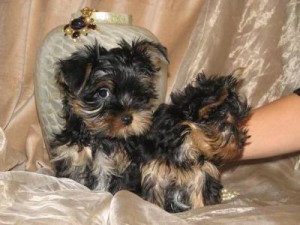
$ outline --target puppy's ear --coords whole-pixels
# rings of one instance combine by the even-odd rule
[[[163,66],[164,65],[168,64],[169,62],[167,55],[167,50],[165,47],[158,43],[145,40],[138,40],[135,42],[133,42],[132,47],[134,52],[143,57],[147,57],[151,62],[154,67],[157,71],[161,69]]]
[[[78,94],[81,90],[89,76],[92,69],[92,63],[88,55],[80,55],[76,53],[69,58],[65,60],[61,60],[59,63],[59,72],[57,76],[57,79],[59,83],[63,85],[68,87],[69,91],[73,93]]]
[[[96,40],[94,46],[86,46],[83,48],[72,54],[69,58],[59,61],[59,71],[56,78],[58,82],[63,86],[68,88],[69,91],[75,94],[79,94],[85,85],[87,80],[88,80],[92,71],[93,67],[98,64],[101,56],[107,53],[107,50],[99,45]]]

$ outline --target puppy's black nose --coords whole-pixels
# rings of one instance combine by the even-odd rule
[[[131,123],[133,119],[132,115],[126,114],[124,114],[121,118],[122,121],[124,125],[128,125],[131,124]]]

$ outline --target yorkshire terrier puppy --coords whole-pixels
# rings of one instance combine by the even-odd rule
[[[142,177],[142,197],[147,200],[156,204],[170,212],[179,212],[208,205],[220,203],[221,197],[221,193],[222,185],[220,181],[218,166],[224,161],[239,157],[247,139],[247,132],[243,125],[249,114],[249,105],[239,97],[236,91],[237,81],[233,76],[216,76],[208,78],[203,74],[199,74],[193,84],[189,84],[183,91],[171,94],[171,104],[163,104],[154,112],[152,128],[148,134],[145,142],[148,147],[148,158],[141,167]]]
[[[59,134],[54,134],[51,144],[50,154],[58,177],[68,177],[92,189],[106,191],[113,193],[123,189],[131,191],[170,212],[179,212],[220,202],[220,192],[222,188],[218,168],[222,162],[239,156],[248,137],[243,123],[248,117],[249,107],[246,101],[241,100],[236,91],[237,81],[233,76],[223,76],[207,78],[204,74],[199,74],[194,83],[188,85],[183,91],[171,94],[171,104],[161,104],[153,114],[153,103],[156,99],[155,81],[163,64],[168,62],[166,49],[159,44],[145,40],[137,40],[130,43],[121,40],[119,47],[108,50],[96,44],[79,50],[58,63],[58,72],[56,78],[63,96],[63,116],[66,124]]]
[[[58,63],[57,81],[63,95],[63,116],[66,123],[61,133],[55,134],[51,146],[50,154],[58,177],[68,177],[92,189],[107,191],[114,193],[119,190],[126,189],[139,194],[141,183],[141,177],[139,165],[140,159],[138,137],[143,136],[150,130],[152,123],[152,113],[153,101],[157,98],[154,81],[160,69],[162,62],[167,63],[166,49],[159,44],[145,40],[137,40],[130,43],[121,40],[119,47],[108,50],[96,44],[92,46],[87,46]]]

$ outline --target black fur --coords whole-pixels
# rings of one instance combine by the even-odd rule
[[[64,95],[63,104],[64,119],[66,123],[61,133],[55,134],[51,146],[51,153],[57,176],[69,177],[83,184],[92,189],[100,189],[114,193],[121,189],[125,189],[135,192],[140,192],[140,174],[136,146],[140,144],[134,138],[143,135],[150,129],[152,115],[148,118],[150,126],[142,129],[133,127],[131,131],[124,131],[135,122],[134,113],[138,113],[152,110],[152,100],[157,98],[154,83],[155,75],[161,69],[157,63],[162,60],[167,61],[165,48],[159,44],[143,40],[138,40],[131,43],[121,41],[118,47],[107,50],[97,44],[93,46],[87,46],[66,59],[61,60],[58,64],[57,80]],[[89,157],[79,166],[74,166],[74,155],[84,154]],[[118,126],[122,126],[123,132],[118,133]],[[125,156],[114,162],[116,157]],[[103,99],[102,95],[110,95]],[[142,114],[138,120],[144,119]],[[110,127],[114,122],[116,127]],[[100,160],[106,160],[107,165]],[[107,119],[100,122],[102,117]],[[125,163],[122,167],[119,163]],[[76,149],[69,153],[72,148]]]
[[[145,163],[145,167],[149,162],[158,162],[171,171],[175,167],[178,174],[174,176],[174,172],[170,172],[160,179],[155,177],[149,180],[149,174],[142,185],[142,196],[146,199],[155,203],[160,199],[164,199],[159,204],[168,211],[173,212],[179,212],[194,208],[196,203],[191,200],[191,195],[194,191],[188,188],[193,186],[197,188],[203,199],[198,199],[205,205],[218,204],[221,200],[221,194],[222,187],[216,166],[221,164],[226,161],[240,156],[248,136],[243,124],[248,117],[250,108],[246,101],[241,100],[236,91],[237,81],[233,76],[215,76],[208,78],[203,74],[199,74],[194,83],[187,85],[183,91],[170,94],[172,101],[170,104],[163,104],[154,112],[152,128],[148,135],[148,144],[145,146],[151,146],[149,150],[152,154]],[[192,135],[194,127],[203,132],[203,136],[199,136],[198,139],[211,139],[211,142],[204,143],[208,146],[211,145],[209,152],[203,150],[200,145],[193,155],[188,155],[192,148],[185,150],[184,144],[186,139]],[[192,177],[202,176],[203,184],[191,180],[185,184],[176,180],[181,179],[181,173],[189,174]],[[220,137],[222,141],[218,146],[212,142]],[[166,187],[164,192],[157,188],[159,186]],[[196,173],[193,169],[195,166],[199,168]],[[168,179],[169,185],[165,184],[164,181]],[[235,145],[231,146],[232,140]],[[193,139],[192,143],[198,141]],[[210,167],[214,169],[206,169]]]
[[[211,176],[207,173],[205,173],[205,180],[203,188],[203,195],[204,205],[213,205],[221,202],[221,195],[220,191],[223,187],[219,180],[216,179]]]
[[[152,102],[157,96],[154,84],[154,79],[160,68],[162,61],[167,62],[166,49],[159,44],[143,40],[138,40],[131,43],[121,41],[118,47],[108,50],[96,44],[92,46],[87,46],[66,59],[62,59],[58,64],[57,81],[64,96],[63,103],[63,117],[65,121],[64,129],[59,134],[54,134],[51,146],[51,156],[56,169],[57,176],[71,178],[92,189],[107,191],[114,193],[123,189],[131,191],[140,195],[145,199],[156,204],[170,212],[179,212],[207,205],[219,203],[222,186],[220,182],[218,170],[216,166],[228,159],[239,156],[247,139],[247,132],[243,127],[243,121],[247,119],[249,108],[246,101],[241,100],[236,91],[237,81],[233,76],[216,76],[208,78],[203,74],[199,74],[194,83],[189,84],[183,91],[171,93],[172,102],[168,104],[161,104],[152,114]]]

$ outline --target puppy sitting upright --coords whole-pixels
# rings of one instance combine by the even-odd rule
[[[183,91],[171,94],[171,104],[162,104],[155,112],[153,116],[153,123],[152,128],[147,137],[145,146],[151,146],[148,151],[149,155],[148,160],[141,166],[142,176],[142,197],[147,200],[156,204],[170,212],[178,212],[201,207],[208,205],[220,203],[222,185],[220,181],[219,171],[217,166],[225,161],[238,157],[241,153],[247,139],[247,132],[242,123],[247,119],[249,112],[249,107],[246,101],[241,100],[236,90],[237,80],[232,76],[219,76],[207,78],[204,74],[199,74],[194,83],[188,85]]]
[[[124,189],[136,192],[140,191],[139,153],[135,144],[131,139],[141,136],[148,132],[152,124],[152,112],[153,102],[156,98],[156,92],[154,82],[155,76],[159,73],[161,61],[167,62],[166,49],[159,44],[143,40],[137,40],[130,44],[122,40],[118,47],[108,50],[95,44],[94,46],[88,46],[72,55],[71,57],[59,62],[59,71],[57,79],[64,97],[63,104],[64,116],[66,123],[64,128],[60,134],[56,134],[51,144],[51,153],[58,177],[68,177],[92,189],[114,192]]]

